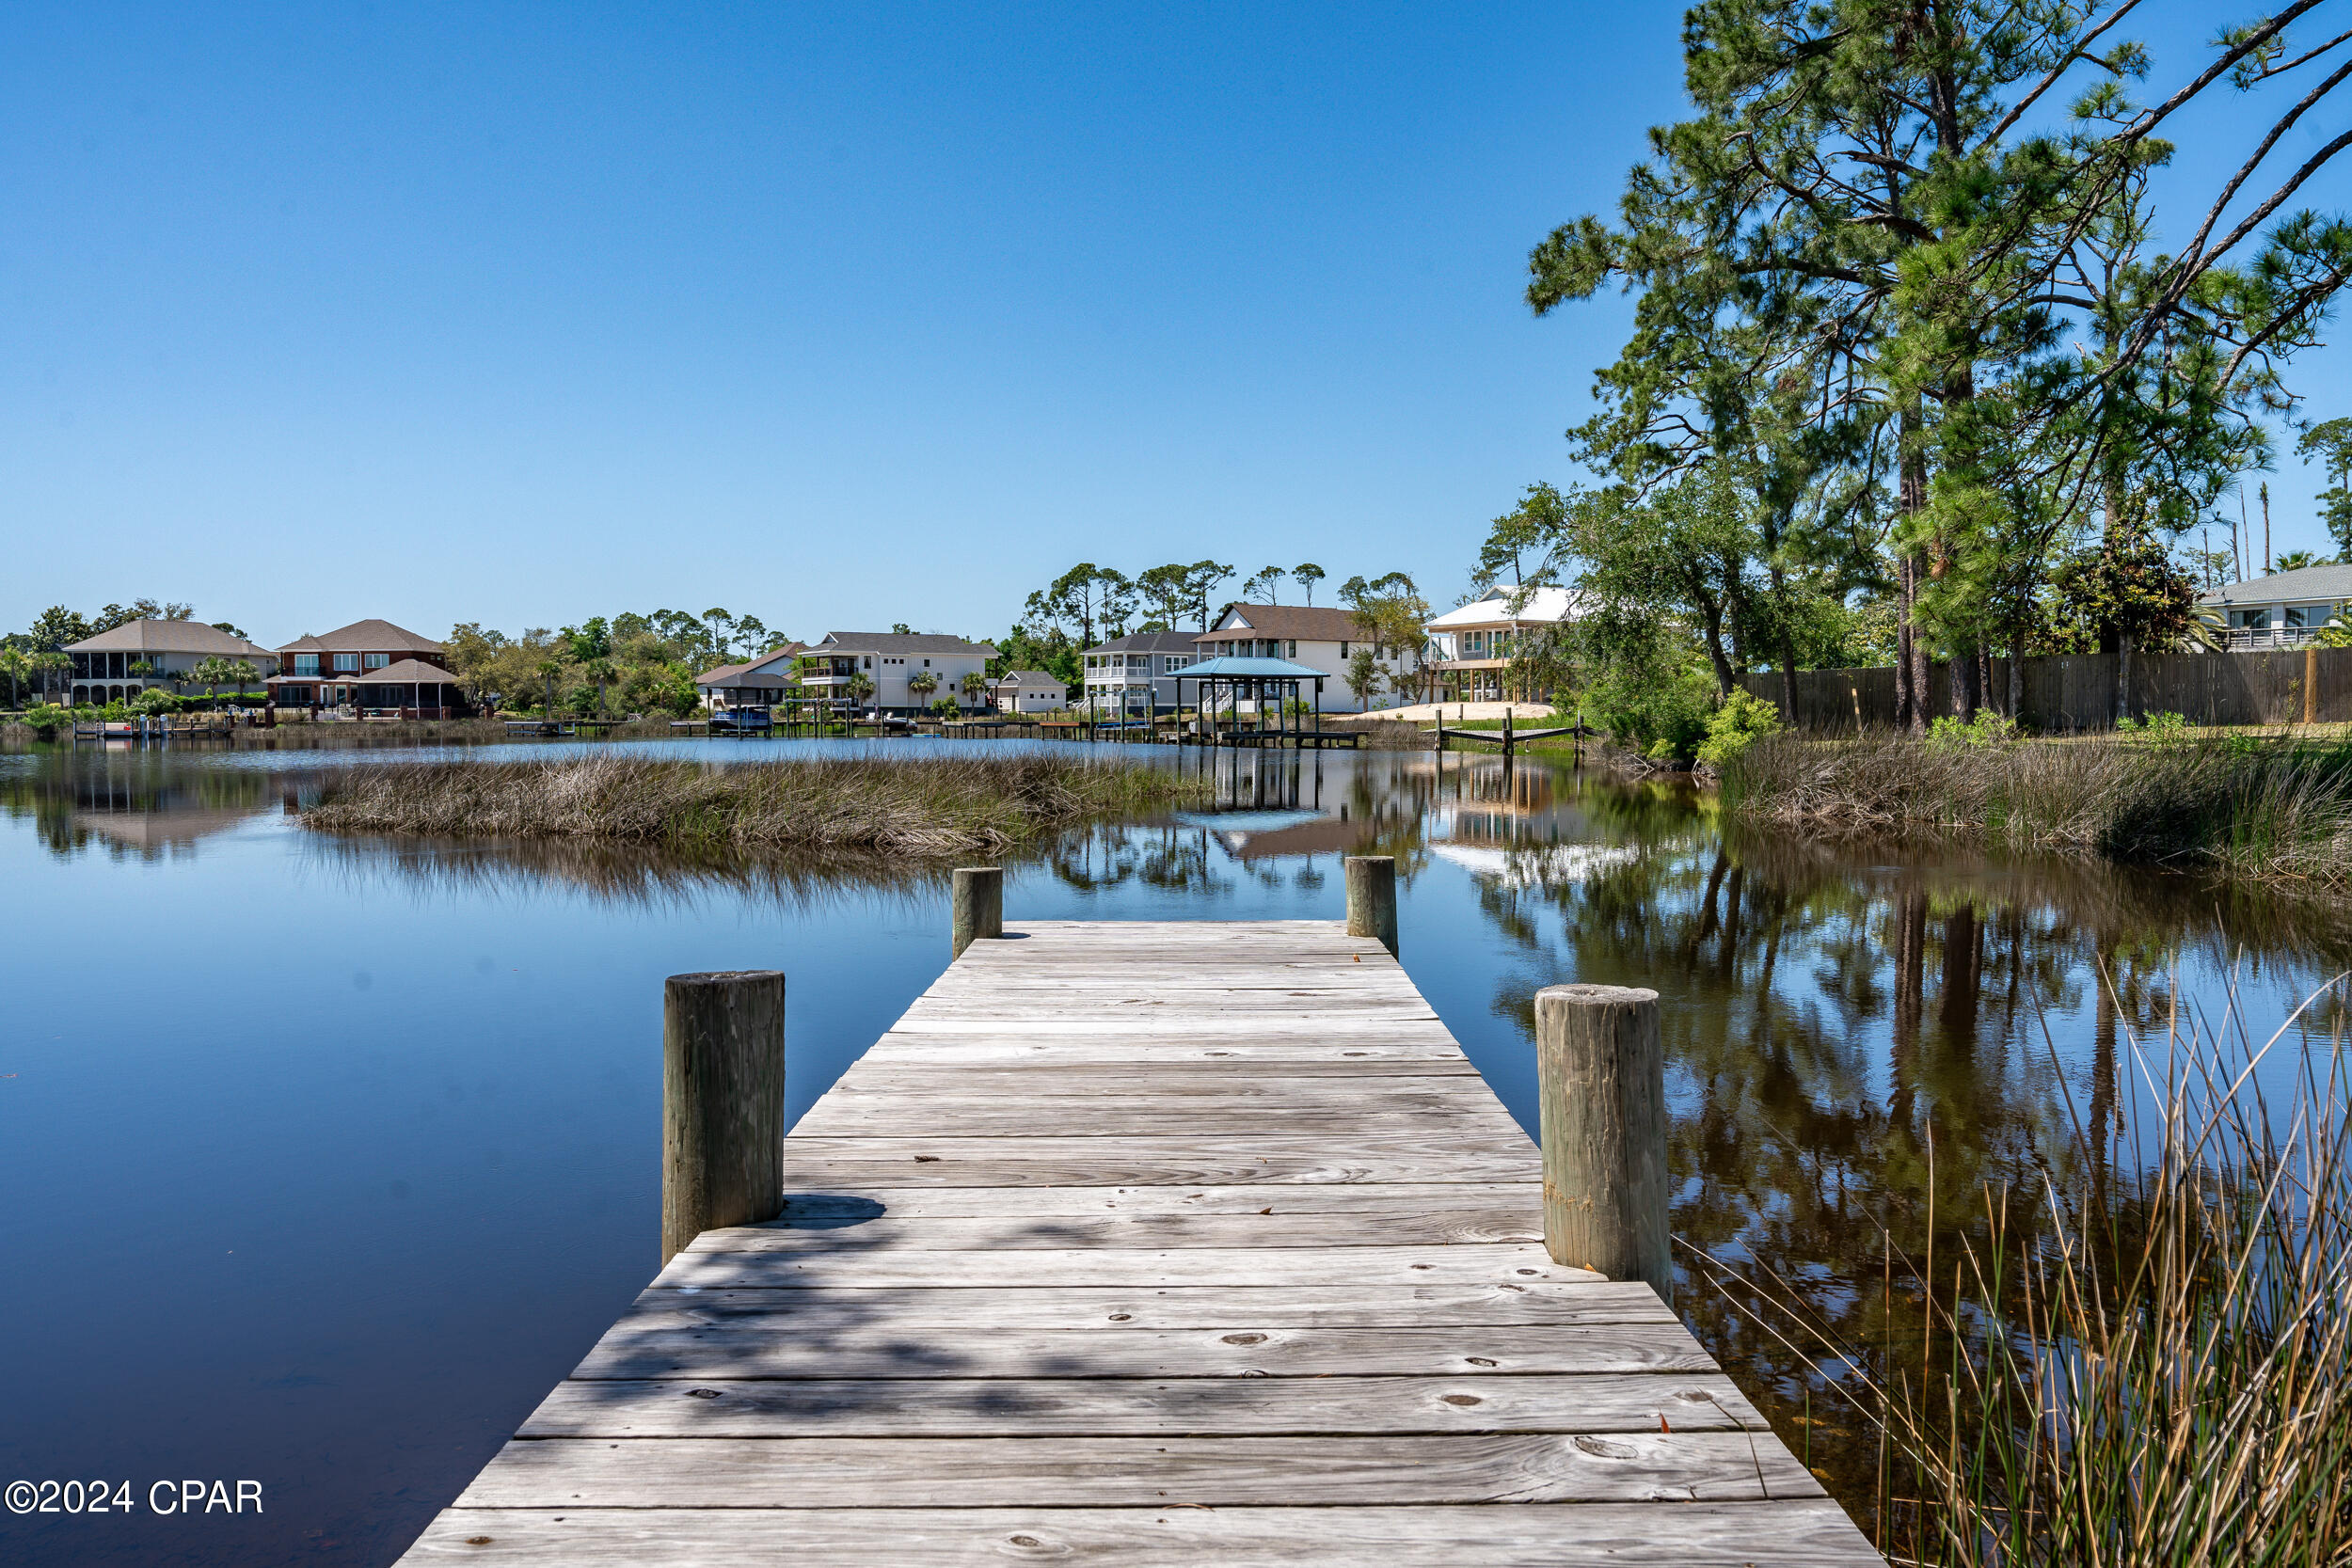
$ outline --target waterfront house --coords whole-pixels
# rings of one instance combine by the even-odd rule
[[[961,686],[967,673],[984,673],[987,661],[996,656],[996,647],[944,634],[832,632],[800,655],[803,685],[838,709],[873,707],[884,712],[913,713],[924,711],[942,697],[954,697],[961,705],[966,702]],[[928,673],[935,684],[930,691],[918,693],[909,684],[921,673]],[[850,698],[853,684],[861,675],[871,685],[870,693],[859,701]]]
[[[1511,673],[1519,641],[1532,630],[1555,626],[1574,620],[1579,601],[1574,592],[1556,587],[1521,588],[1497,585],[1479,599],[1438,616],[1425,626],[1427,667],[1440,701],[1547,701],[1549,692],[1527,689],[1523,681],[1514,680]]]
[[[694,677],[700,706],[710,711],[749,705],[773,707],[799,692],[801,656],[806,651],[803,644],[792,641],[746,661],[719,666]]]
[[[190,620],[143,619],[127,622],[61,649],[72,659],[71,699],[73,705],[106,703],[133,699],[149,687],[170,687],[190,682],[194,669],[206,659],[216,657],[251,664],[257,683],[277,673],[279,661],[278,654],[215,626]]]
[[[1047,672],[1028,670],[1009,672],[992,684],[990,689],[993,701],[999,711],[1010,714],[1051,712],[1062,710],[1070,705],[1070,689],[1066,682]]]
[[[1370,704],[1360,703],[1346,683],[1347,667],[1354,655],[1371,641],[1368,629],[1348,611],[1330,608],[1233,604],[1228,607],[1210,629],[1190,638],[1199,659],[1220,657],[1280,659],[1329,676],[1321,704],[1325,712],[1351,712],[1383,705],[1383,697],[1411,676],[1416,661],[1409,652],[1391,652],[1381,659],[1382,691],[1372,694]]]
[[[2302,646],[2352,599],[2352,564],[2338,563],[2306,567],[2225,586],[2202,596],[2200,604],[2225,616],[2228,649],[2233,652],[2289,649]]]
[[[1175,673],[1194,663],[1199,656],[1194,644],[1197,633],[1187,630],[1136,633],[1112,640],[1085,650],[1083,675],[1086,707],[1097,715],[1141,718],[1176,709]]]
[[[267,682],[273,698],[281,706],[332,707],[337,706],[404,707],[411,704],[366,700],[359,688],[364,684],[417,687],[418,679],[402,682],[387,679],[392,666],[414,660],[434,668],[439,678],[422,677],[424,684],[453,687],[455,679],[445,668],[443,644],[380,619],[367,619],[324,634],[307,635],[278,649],[280,671]]]

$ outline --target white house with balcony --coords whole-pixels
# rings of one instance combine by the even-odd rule
[[[1319,607],[1291,607],[1237,603],[1228,606],[1210,629],[1190,637],[1198,659],[1221,657],[1279,659],[1328,676],[1320,704],[1324,712],[1351,712],[1382,705],[1410,681],[1419,662],[1414,650],[1391,650],[1379,657],[1380,688],[1362,701],[1345,684],[1350,661],[1370,641],[1369,629],[1345,610]]]
[[[1532,632],[1574,621],[1580,601],[1573,591],[1552,586],[1528,587],[1498,585],[1477,599],[1437,617],[1426,625],[1426,657],[1441,701],[1542,700],[1548,694],[1518,689],[1510,673],[1521,640]]]
[[[998,653],[994,646],[944,634],[832,632],[799,655],[802,687],[827,698],[835,708],[906,713],[923,712],[943,697],[954,697],[961,707],[985,706],[986,698],[966,693],[966,675],[985,676],[985,664]],[[861,678],[871,689],[859,697]]]
[[[1196,661],[1195,631],[1136,632],[1085,650],[1083,657],[1084,699],[1088,710],[1101,717],[1142,718],[1174,710],[1177,703],[1174,674]]]
[[[2352,601],[2352,564],[2336,563],[2301,568],[2229,585],[2203,595],[2201,604],[2224,615],[2230,652],[2299,648]]]

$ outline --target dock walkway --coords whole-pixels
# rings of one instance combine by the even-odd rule
[[[772,1224],[709,1231],[676,1257],[403,1560],[411,1563],[954,1565],[1030,1561],[1097,1565],[1879,1564],[1864,1539],[1649,1288],[1551,1264],[1541,1243],[1539,1155],[1382,945],[1323,922],[1025,925],[971,946],[786,1138],[787,1214]]]

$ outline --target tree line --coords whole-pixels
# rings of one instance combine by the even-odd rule
[[[1536,485],[1489,531],[1479,572],[1521,585],[1574,574],[1588,601],[1570,653],[1602,672],[1687,653],[1720,688],[1758,664],[1785,672],[1878,655],[1895,665],[1903,721],[1924,728],[1931,658],[1947,660],[1956,712],[2005,698],[1986,689],[1991,658],[2091,643],[2128,655],[2196,631],[2194,578],[2173,554],[2191,527],[2226,521],[2221,503],[2274,461],[2272,425],[2292,428],[2336,481],[2322,512],[2352,560],[2352,420],[2309,425],[2285,372],[2317,336],[2352,269],[2352,225],[2298,204],[2352,132],[2305,149],[2290,133],[2352,72],[2352,30],[2318,17],[2346,0],[2301,0],[2220,34],[2189,72],[2151,94],[2149,51],[2117,33],[2137,0],[2100,8],[2069,0],[1700,0],[1684,24],[1690,119],[1655,129],[1613,217],[1578,216],[1534,247],[1524,298],[1540,316],[1615,286],[1636,296],[1632,335],[1595,379],[1596,410],[1568,438],[1597,483],[1564,491]],[[2180,134],[2219,139],[2205,107],[2230,88],[2250,105],[2218,182],[2153,195]]]

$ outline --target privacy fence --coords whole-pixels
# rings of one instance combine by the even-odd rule
[[[2137,654],[2132,657],[2127,705],[2132,717],[2174,711],[2200,724],[2251,725],[2352,721],[2352,649],[2312,648],[2280,652],[2232,654]],[[2110,729],[2116,716],[2118,655],[2031,657],[2022,660],[2018,719],[2028,728],[2045,733]],[[1893,725],[1897,721],[1895,669],[1889,668],[1804,671],[1796,674],[1796,712],[1787,717],[1797,728],[1825,730]],[[1926,695],[1930,719],[1954,714],[1948,665],[1932,664]],[[1782,676],[1774,673],[1741,676],[1746,690],[1785,708]],[[1986,700],[2007,711],[2010,659],[1994,658]]]

